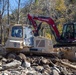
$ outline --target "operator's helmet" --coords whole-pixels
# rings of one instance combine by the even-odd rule
[[[21,33],[21,30],[19,28],[18,32]]]

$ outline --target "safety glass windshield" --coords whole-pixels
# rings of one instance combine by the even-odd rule
[[[22,38],[23,35],[22,30],[22,26],[14,26],[13,28],[12,26],[12,31],[11,36],[14,37]]]

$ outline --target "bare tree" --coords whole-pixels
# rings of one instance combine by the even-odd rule
[[[7,4],[7,0],[1,0],[1,15],[3,15]]]
[[[4,14],[7,3],[7,0],[0,0],[0,33],[1,31],[0,38],[0,42],[2,45],[3,35],[2,37],[3,32],[2,19],[3,14]]]
[[[0,23],[1,21],[1,0],[0,1]]]
[[[0,1],[0,19],[1,17],[1,0]]]
[[[22,0],[19,0],[18,3],[18,12],[17,19],[17,23],[19,23],[20,19],[20,1]]]
[[[2,32],[2,27],[1,25],[2,21],[1,23],[2,17],[1,10],[2,0],[0,0],[0,24],[1,28],[0,26],[1,30],[0,28],[1,31],[0,32]],[[0,40],[0,45],[1,43],[2,37],[2,33],[1,33],[0,37],[1,35]]]
[[[7,22],[9,26],[9,0],[7,0],[7,17],[8,19]]]

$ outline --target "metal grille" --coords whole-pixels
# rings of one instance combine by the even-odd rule
[[[36,47],[45,47],[45,40],[36,40]]]

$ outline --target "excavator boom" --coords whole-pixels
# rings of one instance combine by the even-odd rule
[[[54,34],[56,41],[59,37],[60,39],[60,35],[58,30],[53,20],[54,19],[49,18],[51,17],[47,17],[37,16],[39,17],[35,16],[31,16],[30,14],[28,14],[28,18],[32,23],[32,24],[36,32],[38,28],[37,27],[35,20],[39,20],[39,21],[48,23],[51,28],[52,26],[53,32],[54,30]]]

